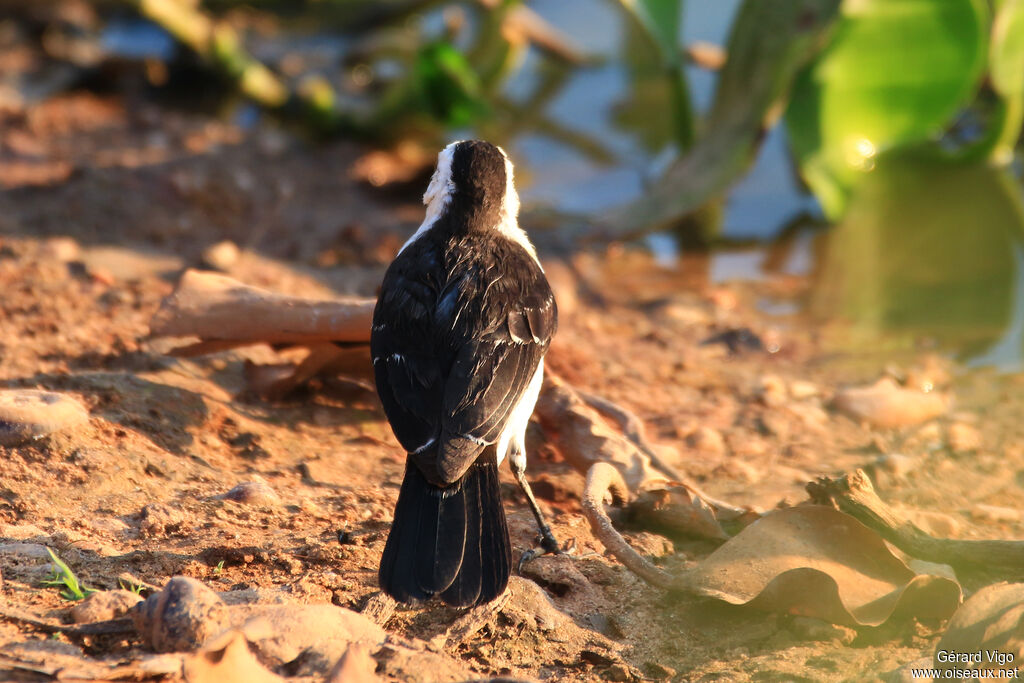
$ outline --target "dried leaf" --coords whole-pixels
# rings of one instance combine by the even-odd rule
[[[682,578],[688,590],[734,604],[747,604],[762,609],[816,618],[847,626],[876,626],[895,618],[946,618],[956,609],[961,597],[959,584],[947,578],[929,575],[917,575],[889,551],[882,538],[849,515],[825,506],[806,506],[777,511],[767,515],[727,542]]]
[[[1016,669],[1024,659],[1024,583],[1001,583],[983,588],[962,604],[951,619],[946,632],[937,646],[934,666],[938,668],[993,668]],[[980,653],[980,662],[948,662],[950,652],[965,653]]]
[[[245,636],[241,631],[231,630],[218,638],[199,652],[185,659],[183,667],[184,678],[189,683],[281,683],[285,680],[263,667],[252,652]]]

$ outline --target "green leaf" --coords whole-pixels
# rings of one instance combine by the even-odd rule
[[[827,320],[841,320],[838,336],[851,345],[871,344],[877,347],[881,337],[913,346],[923,336],[942,341],[975,355],[1002,338],[1012,316],[1015,284],[1022,278],[1016,252],[1024,253],[1024,209],[1019,191],[1006,169],[993,167],[982,160],[967,162],[933,151],[898,151],[878,156],[876,169],[865,176],[852,193],[842,221],[828,235],[824,257],[813,289],[813,308]]]
[[[786,116],[791,143],[804,177],[830,218],[841,216],[851,187],[872,164],[874,156],[888,149],[924,141],[937,135],[976,90],[985,65],[988,12],[985,0],[844,0],[834,39],[813,64],[798,78]]]
[[[439,121],[449,127],[464,127],[487,115],[489,108],[482,94],[478,76],[464,56],[448,42],[438,42],[425,46],[419,53],[413,68],[413,75],[418,92],[431,114]]]
[[[1024,0],[1004,0],[998,10],[992,28],[992,38],[989,55],[990,79],[993,90],[1001,97],[1003,109],[999,129],[996,133],[991,156],[1000,163],[1009,163],[1013,157],[1013,151],[1024,123]]]
[[[645,33],[659,53],[662,61],[666,66],[680,63],[681,59],[678,42],[682,13],[682,0],[620,0],[621,4],[630,12],[644,29]]]
[[[749,167],[765,130],[773,124],[780,106],[796,75],[820,50],[839,9],[839,0],[745,0],[734,22],[727,47],[728,59],[720,74],[712,108],[704,134],[687,154],[672,164],[661,178],[651,185],[643,197],[609,213],[600,223],[610,235],[629,236],[667,226],[699,208],[722,192]]]
[[[95,590],[82,586],[73,572],[56,554],[51,548],[46,547],[55,567],[50,578],[41,582],[43,586],[52,587],[63,587],[59,594],[65,599],[71,601],[84,599]]]
[[[626,35],[626,63],[634,72],[631,81],[643,94],[660,98],[663,93],[667,100],[663,108],[671,113],[671,117],[666,117],[671,126],[671,132],[680,150],[687,151],[693,144],[695,133],[695,124],[686,73],[678,43],[684,0],[619,0],[636,20]],[[657,59],[653,69],[648,70],[639,51],[631,49],[637,35],[642,36],[654,49]],[[650,121],[650,109],[644,112],[645,120]],[[642,106],[633,104],[634,109]],[[640,80],[648,81],[641,85]],[[651,82],[652,74],[656,78]]]

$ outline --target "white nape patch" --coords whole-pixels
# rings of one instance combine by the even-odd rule
[[[496,227],[500,233],[518,244],[540,265],[535,248],[530,241],[527,235],[518,224],[518,214],[520,207],[520,201],[514,185],[514,171],[513,164],[504,150],[499,145],[498,149],[504,157],[506,173],[506,188],[499,223]]]
[[[429,230],[443,213],[448,204],[455,189],[451,176],[451,169],[455,148],[461,141],[457,141],[448,145],[439,153],[437,166],[423,198],[423,202],[427,207],[424,220],[416,231],[399,250],[399,254],[417,239]],[[513,164],[504,150],[500,147],[496,147],[504,157],[506,173],[506,187],[498,225],[494,227],[499,233],[518,244],[540,265],[535,249],[525,232],[518,225],[518,214],[520,207],[520,201],[514,183],[514,171]]]
[[[399,250],[399,254],[418,238],[428,231],[443,213],[450,200],[455,188],[451,175],[451,169],[455,147],[460,141],[456,141],[445,147],[438,155],[437,166],[426,191],[423,197],[423,202],[427,207],[425,218],[417,230]]]
[[[533,413],[541,388],[543,380],[544,362],[542,358],[534,375],[520,399],[511,412],[508,420],[498,439],[497,446],[497,457],[499,466],[509,451],[510,446],[514,446],[517,467],[525,470],[525,436],[529,421]]]

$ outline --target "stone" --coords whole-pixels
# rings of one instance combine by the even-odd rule
[[[950,449],[955,453],[966,453],[979,451],[982,446],[982,435],[976,428],[968,424],[961,422],[954,422],[949,426],[948,435],[948,444]]]
[[[927,392],[900,387],[891,377],[884,377],[871,386],[842,389],[836,395],[834,401],[835,407],[853,418],[879,428],[892,429],[919,424],[944,414],[948,408],[949,398],[936,391]]]
[[[67,237],[53,237],[44,241],[41,246],[40,255],[43,259],[48,259],[62,263],[68,263],[79,259],[81,251],[79,244],[73,238]]]
[[[196,650],[213,637],[225,631],[230,625],[228,608],[216,593],[197,580],[181,576],[176,576],[169,580],[163,590],[152,595],[132,609],[131,616],[134,624],[145,645],[158,652],[184,652]]]
[[[345,653],[329,673],[325,683],[372,683],[381,680],[375,673],[376,663],[371,657],[366,647],[359,644],[352,644],[347,649]]]
[[[276,505],[281,502],[276,492],[266,483],[262,481],[256,480],[238,484],[220,497],[224,499],[248,505],[261,505],[265,506]]]
[[[875,468],[897,478],[904,478],[919,467],[921,463],[921,459],[917,457],[896,453],[891,453],[879,457],[875,462]]]
[[[759,399],[767,406],[777,406],[783,404],[789,395],[785,381],[777,375],[768,374],[760,377],[755,388],[755,392]]]
[[[836,641],[846,645],[850,644],[856,637],[856,632],[852,629],[821,620],[808,617],[797,616],[792,618],[788,625],[791,632],[798,637],[807,640],[822,642],[829,642]]]
[[[218,270],[226,271],[236,264],[240,255],[240,251],[237,245],[233,242],[229,240],[225,240],[212,245],[202,252],[202,260],[205,265]]]
[[[0,556],[14,556],[20,559],[43,560],[51,560],[47,547],[42,544],[17,542],[0,544]]]
[[[792,380],[789,385],[789,393],[791,397],[797,400],[804,400],[815,397],[820,395],[820,390],[818,386],[810,381],[802,380]]]
[[[139,534],[144,538],[152,538],[164,536],[178,531],[186,519],[180,511],[165,505],[156,503],[145,506],[139,514]]]
[[[130,609],[143,600],[140,595],[131,591],[120,589],[105,591],[98,591],[91,594],[83,601],[76,604],[71,610],[72,621],[77,624],[104,621],[121,617],[128,613]]]
[[[76,399],[60,393],[31,389],[0,389],[0,446],[16,446],[33,439],[37,439],[59,431],[83,425],[88,422],[89,414],[85,407]]]
[[[326,674],[354,642],[377,647],[388,637],[383,628],[366,616],[348,609],[330,604],[293,605],[261,607],[242,627],[262,661],[278,666],[294,661],[302,655],[303,659],[298,675]]]
[[[725,441],[720,432],[710,427],[702,426],[693,431],[687,438],[687,443],[696,450],[702,453],[713,455],[723,455],[726,449]]]
[[[1024,521],[1024,511],[1012,508],[982,504],[976,504],[971,509],[970,513],[973,518],[980,520],[1001,523],[1014,523]]]

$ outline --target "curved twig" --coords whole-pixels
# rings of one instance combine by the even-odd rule
[[[628,498],[628,489],[618,470],[609,463],[596,463],[589,469],[582,498],[582,506],[595,535],[604,545],[623,565],[649,583],[658,587],[670,589],[676,588],[676,582],[673,576],[653,564],[634,550],[614,527],[603,508],[604,495],[611,492],[613,503],[624,504]]]

